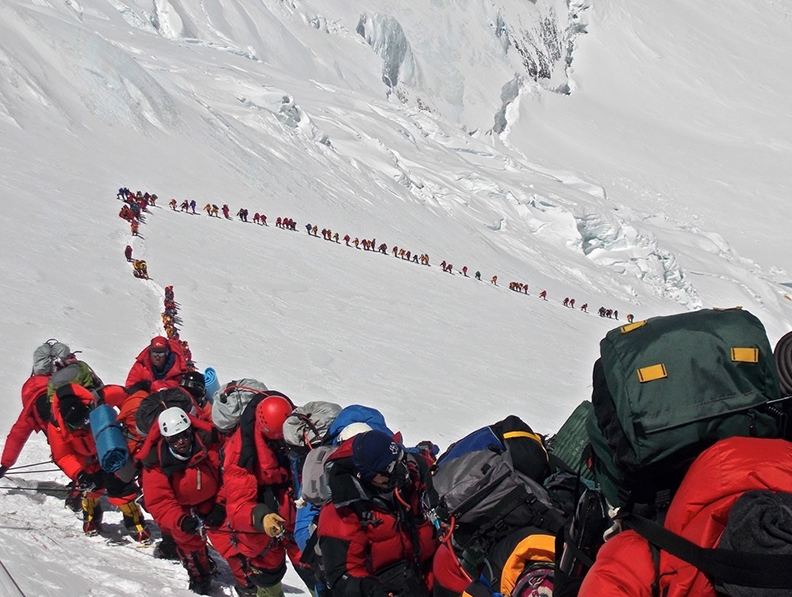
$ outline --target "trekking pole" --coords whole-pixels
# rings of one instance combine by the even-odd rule
[[[58,468],[51,469],[41,469],[25,471],[17,471],[10,468],[7,476],[13,476],[29,474],[33,474],[53,472],[59,472],[62,470]]]
[[[29,464],[10,467],[6,470],[11,471],[38,466],[52,464],[51,460],[50,460]]]

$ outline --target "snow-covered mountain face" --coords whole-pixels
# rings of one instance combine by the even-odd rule
[[[607,8],[557,0],[465,0],[410,3],[395,1],[278,1],[188,2],[156,1],[24,2],[17,0],[2,5],[0,107],[8,170],[22,175],[6,178],[7,193],[36,197],[37,161],[76,177],[75,194],[89,198],[119,180],[201,198],[219,193],[261,199],[263,208],[285,202],[305,217],[347,218],[349,210],[369,211],[387,231],[390,222],[409,220],[411,232],[436,254],[450,250],[489,261],[505,260],[512,274],[545,286],[607,293],[602,302],[615,301],[651,312],[737,303],[765,311],[783,328],[790,304],[784,296],[790,262],[780,248],[791,207],[785,199],[790,180],[784,164],[792,150],[789,117],[781,107],[788,80],[775,81],[774,68],[788,58],[782,24],[788,11],[777,3],[764,3],[761,11],[735,3],[721,4],[719,25],[689,6]],[[464,246],[449,246],[447,240],[461,232]],[[682,33],[691,42],[680,50]]]
[[[590,395],[590,372],[602,337],[629,312],[640,318],[702,307],[744,305],[765,323],[772,343],[791,328],[792,262],[785,233],[792,216],[792,123],[788,2],[722,0],[715,9],[684,1],[593,3],[552,0],[223,0],[6,0],[0,4],[0,249],[0,309],[2,313],[0,442],[20,411],[18,395],[36,345],[53,336],[72,345],[108,383],[122,383],[136,355],[161,328],[162,287],[173,284],[186,338],[200,367],[216,366],[223,381],[254,376],[302,403],[318,399],[377,406],[410,443],[429,438],[443,446],[480,425],[516,412],[543,434],[556,430],[576,404]],[[101,556],[71,567],[70,554],[89,550],[78,521],[64,518],[59,499],[0,494],[3,517],[41,507],[43,524],[31,530],[47,544],[31,542],[25,514],[0,532],[5,562],[29,594],[85,594],[96,587],[104,595],[187,594],[186,581],[165,562],[152,565],[146,554],[97,549]],[[266,213],[270,227],[172,212],[165,205],[172,196]],[[155,192],[161,198],[134,240],[113,196],[120,185]],[[388,256],[365,252],[304,234],[305,223],[388,244]],[[563,297],[620,311],[617,322],[562,307]],[[122,252],[128,242],[149,265],[152,281],[133,279]],[[430,269],[390,256],[393,244],[431,257]],[[40,435],[28,442],[21,463],[47,459],[47,445]],[[297,233],[273,228],[278,215],[297,219]],[[530,296],[507,291],[510,281],[529,282]],[[442,259],[454,265],[453,276],[437,268]]]

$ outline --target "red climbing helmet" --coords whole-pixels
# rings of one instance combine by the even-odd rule
[[[270,440],[280,440],[284,438],[283,429],[283,425],[286,419],[293,410],[293,406],[289,399],[284,396],[276,395],[270,395],[259,403],[256,409],[256,427],[257,431]]]

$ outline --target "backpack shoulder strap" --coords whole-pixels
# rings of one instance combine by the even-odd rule
[[[618,520],[661,549],[695,566],[707,575],[716,584],[733,584],[738,586],[783,589],[792,589],[792,555],[784,554],[768,554],[741,552],[719,548],[710,549],[701,547],[676,534],[655,522],[634,514],[628,514]]]

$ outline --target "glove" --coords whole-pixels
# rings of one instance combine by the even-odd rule
[[[251,521],[254,528],[258,531],[263,531],[271,537],[279,537],[283,531],[282,524],[286,521],[264,504],[258,503],[251,512]]]
[[[225,507],[221,503],[217,503],[209,514],[203,518],[204,524],[209,527],[219,527],[225,521],[226,515],[226,511]]]
[[[91,493],[97,489],[97,483],[94,475],[81,471],[77,476],[75,480],[77,489],[83,492]]]
[[[263,517],[263,528],[267,535],[271,537],[277,537],[281,535],[284,530],[283,524],[286,520],[276,513],[270,513]]]
[[[201,521],[197,517],[193,516],[183,516],[180,521],[180,529],[184,532],[188,534],[198,534],[201,525]]]
[[[0,466],[0,479],[3,478],[8,470],[8,467],[6,466]]]

